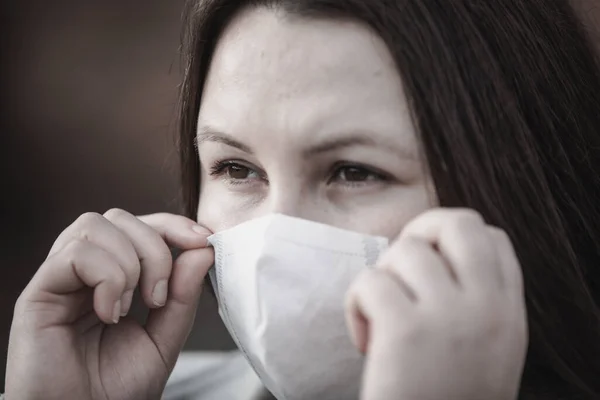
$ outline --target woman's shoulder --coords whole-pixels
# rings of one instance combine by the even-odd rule
[[[253,400],[263,398],[264,392],[263,385],[243,355],[238,351],[216,352],[204,351],[182,352],[163,393],[163,400]]]

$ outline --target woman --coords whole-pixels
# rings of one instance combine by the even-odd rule
[[[207,236],[267,214],[285,214],[391,240],[389,251],[378,260],[381,268],[359,275],[348,289],[349,333],[366,357],[361,393],[363,399],[453,398],[502,399],[594,399],[600,397],[600,356],[598,290],[600,181],[595,168],[599,166],[600,72],[589,43],[567,0],[436,1],[282,0],[251,1],[206,0],[189,2],[186,23],[186,73],[182,96],[180,148],[187,218],[161,214],[136,218],[121,210],[85,215],[64,231],[17,304],[11,335],[7,380],[8,398],[138,399],[159,397],[190,329],[201,282],[213,262],[212,249],[206,247]],[[143,299],[153,309],[144,328],[119,316],[127,313],[138,278]],[[167,244],[184,250],[172,266]],[[519,267],[523,272],[528,324],[522,301]],[[435,312],[427,313],[417,304],[432,304]]]

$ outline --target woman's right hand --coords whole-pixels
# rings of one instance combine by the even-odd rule
[[[46,259],[17,301],[11,331],[6,380],[6,399],[37,399],[120,400],[159,399],[172,369],[192,326],[204,278],[214,259],[213,249],[207,246],[209,231],[188,218],[169,214],[155,214],[137,217],[116,208],[104,214],[84,214],[59,236]],[[133,292],[138,285],[144,302],[151,310],[144,326],[125,316],[130,309]],[[173,263],[169,246],[184,250]]]

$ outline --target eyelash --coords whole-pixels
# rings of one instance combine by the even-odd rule
[[[225,175],[227,168],[234,167],[245,169],[249,171],[253,171],[258,173],[257,171],[241,162],[232,160],[225,161],[218,161],[214,163],[211,167],[209,171],[210,176],[219,177],[223,178],[228,183],[232,185],[238,185],[249,184],[248,179],[233,179]],[[262,176],[261,177],[259,173],[260,178],[266,180]]]
[[[337,184],[333,181],[339,178],[341,172],[345,170],[354,169],[361,172],[365,172],[370,176],[366,179],[361,181],[341,181],[344,183],[336,183],[340,186],[351,188],[362,187],[375,182],[390,181],[390,177],[380,172],[373,171],[373,169],[360,164],[347,162],[338,162],[332,168],[332,172],[331,176],[328,180],[328,184]],[[216,161],[211,167],[209,171],[210,176],[218,177],[222,178],[232,185],[241,185],[252,184],[251,179],[237,179],[226,176],[227,168],[234,167],[246,169],[250,172],[255,172],[261,180],[268,182],[268,179],[261,173],[239,161],[233,160],[228,160],[224,161]]]

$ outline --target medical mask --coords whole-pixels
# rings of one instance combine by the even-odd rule
[[[274,214],[247,222],[209,237],[209,241],[215,248],[215,267],[209,271],[219,305],[219,312],[229,332],[268,390],[279,400],[349,400],[358,398],[363,366],[363,357],[351,342],[344,316],[344,300],[346,292],[357,275],[363,270],[374,266],[380,254],[388,245],[388,239],[360,234],[313,222],[278,214]]]

